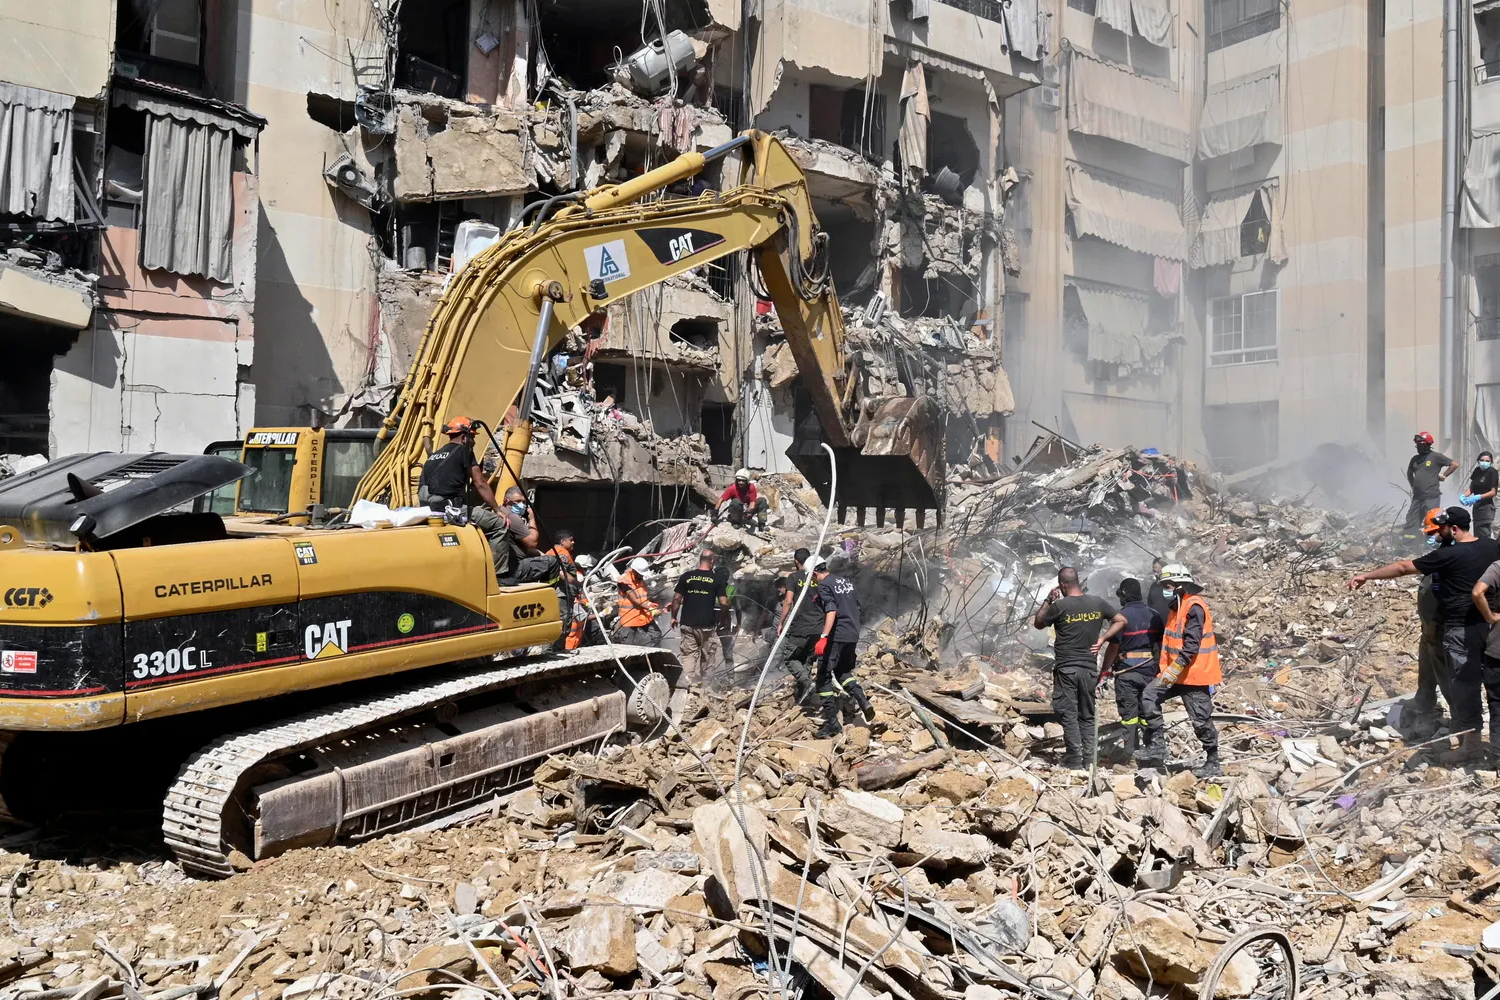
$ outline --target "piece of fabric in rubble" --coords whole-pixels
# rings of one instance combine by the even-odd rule
[[[1199,158],[1206,159],[1222,156],[1262,143],[1280,144],[1283,138],[1282,100],[1279,66],[1263,72],[1242,77],[1209,88],[1200,125],[1198,152]]]
[[[1203,208],[1199,229],[1190,257],[1190,265],[1196,269],[1228,263],[1241,257],[1241,241],[1243,222],[1258,198],[1269,220],[1270,231],[1266,253],[1274,261],[1285,260],[1279,222],[1278,186],[1275,181],[1220,196],[1211,196]]]
[[[903,180],[908,189],[916,190],[926,172],[930,112],[924,67],[921,62],[911,61],[905,70],[900,97],[901,117],[898,145],[902,160]]]
[[[141,252],[143,268],[204,276],[216,281],[231,281],[232,186],[233,132],[214,126],[150,114],[147,123]]]
[[[1076,49],[1069,49],[1067,105],[1068,123],[1071,130],[1113,139],[1168,157],[1184,164],[1190,162],[1193,145],[1191,129],[1179,92],[1114,66]]]
[[[1465,228],[1500,228],[1500,132],[1473,137],[1465,163],[1461,203],[1461,225]]]
[[[1066,168],[1066,205],[1072,215],[1075,234],[1090,235],[1139,252],[1177,260],[1187,260],[1186,232],[1176,204],[1138,184],[1110,175],[1088,172],[1081,165],[1069,162]]]
[[[1092,362],[1140,367],[1147,365],[1159,358],[1172,338],[1165,334],[1149,334],[1151,302],[1145,294],[1135,294],[1119,289],[1112,289],[1070,280],[1066,286],[1077,299],[1076,319],[1087,324],[1088,340],[1087,359]]]
[[[1039,60],[1044,52],[1044,29],[1040,5],[1036,0],[1011,0],[1003,9],[1004,24],[1012,53],[1028,60]]]
[[[1130,0],[1135,30],[1140,37],[1153,44],[1164,47],[1170,47],[1172,43],[1171,30],[1173,19],[1170,6],[1165,0]]]
[[[26,216],[45,220],[71,222],[75,220],[72,120],[74,97],[8,83],[0,83],[0,213]]]

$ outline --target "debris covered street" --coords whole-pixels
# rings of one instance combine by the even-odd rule
[[[760,996],[937,997],[1478,997],[1499,972],[1500,899],[1500,775],[1489,765],[1447,770],[1428,755],[1448,744],[1403,736],[1399,707],[1415,685],[1414,582],[1344,590],[1351,569],[1385,558],[1389,526],[1284,499],[1254,498],[1167,458],[1097,450],[1065,452],[1066,464],[983,483],[955,482],[944,528],[866,533],[851,559],[863,587],[889,615],[867,630],[859,671],[876,707],[875,722],[820,741],[784,676],[759,676],[766,651],[742,618],[736,668],[709,680],[661,734],[542,762],[531,785],[462,820],[352,846],[293,850],[219,882],[190,880],[144,830],[101,816],[17,833],[3,839],[5,997],[41,1000],[201,996],[286,998],[688,996],[711,1000]],[[1120,575],[1144,576],[1153,554],[1193,564],[1221,613],[1227,679],[1215,695],[1226,776],[1202,781],[1185,768],[1197,751],[1182,713],[1167,712],[1174,766],[1139,772],[1121,758],[1112,698],[1104,693],[1096,778],[1059,768],[1060,731],[1050,715],[1046,652],[1025,622],[1060,559],[1081,567],[1091,592],[1107,593]],[[696,525],[751,585],[815,535],[822,518],[788,478],[766,534]],[[830,546],[856,534],[833,525]]]

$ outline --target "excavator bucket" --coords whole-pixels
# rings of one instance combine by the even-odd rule
[[[861,525],[869,508],[875,510],[877,523],[884,525],[886,511],[894,509],[898,525],[904,524],[906,510],[915,510],[919,527],[924,524],[926,510],[941,512],[943,497],[945,420],[940,408],[929,398],[889,397],[867,401],[851,435],[852,447],[834,447],[838,467],[837,496],[833,498],[841,518],[848,508],[857,508]],[[827,504],[832,481],[827,453],[822,448],[822,430],[815,414],[798,421],[789,456]]]

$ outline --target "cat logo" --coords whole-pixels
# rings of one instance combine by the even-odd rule
[[[348,632],[353,620],[346,619],[322,624],[313,623],[306,627],[304,637],[304,650],[307,659],[316,659],[344,655],[348,650]]]
[[[670,264],[702,253],[725,242],[725,237],[721,234],[706,230],[677,227],[657,227],[651,229],[637,230],[636,234],[651,250],[658,261],[663,264]]]
[[[513,611],[513,618],[518,620],[535,618],[540,616],[544,613],[546,609],[545,605],[538,603],[517,606]]]

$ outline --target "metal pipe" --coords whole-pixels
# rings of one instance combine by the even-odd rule
[[[544,361],[550,326],[553,317],[554,305],[552,298],[544,295],[541,301],[539,318],[529,363],[528,373],[518,411],[518,423],[529,423],[533,412],[535,390],[541,365]]]
[[[1462,0],[1444,0],[1444,92],[1441,244],[1440,253],[1441,289],[1439,343],[1440,379],[1440,439],[1449,450],[1457,445],[1458,425],[1457,414],[1459,392],[1456,383],[1456,300],[1457,276],[1454,257],[1456,233],[1460,106],[1460,29],[1464,6]]]

